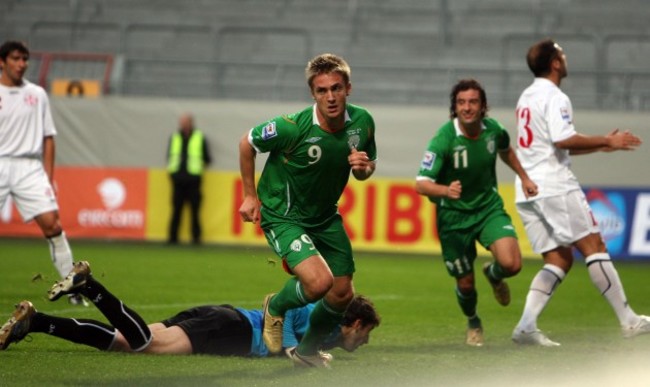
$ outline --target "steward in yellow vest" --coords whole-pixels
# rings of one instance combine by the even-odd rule
[[[175,174],[180,172],[195,176],[200,176],[203,171],[205,161],[204,156],[204,137],[201,131],[193,129],[187,137],[181,132],[174,133],[170,140],[168,163],[168,173]]]
[[[171,177],[173,192],[172,202],[173,208],[169,228],[168,243],[173,244],[178,243],[178,230],[184,203],[189,202],[191,210],[192,238],[193,243],[201,244],[201,228],[199,218],[199,213],[202,196],[201,191],[201,178],[205,168],[211,162],[211,158],[207,142],[202,132],[194,128],[193,117],[189,114],[183,114],[179,119],[179,130],[170,136],[167,157],[167,169]]]

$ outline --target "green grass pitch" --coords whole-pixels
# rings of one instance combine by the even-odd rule
[[[563,346],[556,348],[518,347],[510,341],[510,334],[520,315],[529,283],[541,264],[539,260],[525,260],[523,272],[509,280],[513,301],[509,307],[498,306],[482,273],[476,276],[479,295],[479,312],[484,324],[487,345],[479,349],[464,346],[464,320],[454,298],[453,283],[439,257],[363,253],[357,255],[356,290],[374,301],[382,317],[382,325],[372,333],[369,344],[352,353],[334,349],[333,370],[297,370],[284,358],[249,359],[202,356],[159,356],[104,353],[42,334],[34,334],[0,353],[0,386],[68,386],[73,385],[132,386],[274,386],[433,386],[495,385],[564,386],[647,385],[650,381],[647,362],[650,358],[650,335],[627,340],[622,338],[613,312],[591,283],[582,261],[578,261],[540,319],[540,327]],[[259,249],[209,246],[197,247],[171,247],[158,244],[71,241],[76,260],[90,260],[94,274],[116,295],[151,323],[170,316],[183,308],[208,303],[228,303],[248,308],[259,308],[264,294],[278,290],[287,278],[270,249]],[[0,239],[0,318],[3,324],[19,300],[30,299],[40,311],[63,316],[107,320],[93,307],[85,308],[69,306],[65,300],[48,302],[45,291],[58,278],[50,260],[45,241]],[[638,313],[650,314],[650,264],[617,261],[617,268],[625,286],[629,302]]]

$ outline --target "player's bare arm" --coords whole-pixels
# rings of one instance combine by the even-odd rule
[[[623,131],[625,132],[620,132],[619,129],[616,129],[605,136],[610,142],[610,144],[605,150],[633,150],[640,146],[642,142],[641,138],[632,134],[629,130]]]
[[[260,218],[260,204],[257,196],[255,182],[255,164],[256,150],[248,143],[248,132],[242,138],[239,143],[240,161],[240,172],[242,180],[244,197],[243,201],[239,209],[239,213],[243,221],[256,223]]]
[[[424,196],[433,197],[437,197],[453,199],[460,199],[462,191],[462,185],[460,181],[456,180],[450,183],[449,185],[439,184],[431,180],[417,180],[415,188],[417,193]]]
[[[555,143],[555,146],[561,149],[566,149],[570,151],[572,155],[578,155],[591,153],[597,151],[633,150],[640,146],[642,142],[640,138],[634,135],[629,131],[621,132],[617,129],[604,136],[589,136],[582,134],[576,134],[564,140]]]
[[[369,178],[374,172],[376,168],[376,163],[370,160],[366,152],[357,150],[353,148],[350,153],[348,157],[349,164],[351,165],[351,169],[354,176],[357,180],[365,180]]]
[[[54,171],[55,149],[55,144],[53,136],[48,136],[43,138],[43,156],[42,160],[44,169],[46,173],[51,184],[55,183],[54,182]]]
[[[521,165],[517,157],[515,152],[512,147],[508,147],[508,149],[504,151],[499,151],[499,156],[503,162],[507,165],[520,177],[523,191],[526,198],[532,197],[538,195],[538,187],[529,177],[524,169]]]

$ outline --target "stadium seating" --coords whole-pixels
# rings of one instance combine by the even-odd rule
[[[494,105],[511,105],[519,90],[531,81],[524,60],[525,50],[533,41],[546,36],[556,37],[567,51],[572,80],[565,85],[579,107],[630,109],[646,109],[650,92],[646,87],[650,72],[647,67],[650,57],[650,6],[643,0],[594,1],[584,0],[484,0],[330,0],[323,2],[296,0],[41,0],[7,0],[0,5],[0,33],[4,36],[26,40],[35,51],[108,53],[116,56],[120,65],[114,67],[112,91],[128,95],[179,96],[206,98],[257,98],[279,100],[303,100],[309,96],[303,89],[301,71],[308,58],[317,53],[327,51],[343,54],[354,67],[355,99],[366,102],[437,104],[445,100],[449,88],[459,77],[472,76],[484,82]],[[53,69],[65,73],[65,63]],[[189,73],[192,80],[180,81]]]

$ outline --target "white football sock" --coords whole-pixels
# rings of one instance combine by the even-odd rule
[[[614,310],[621,325],[625,327],[634,326],[640,319],[628,304],[623,287],[618,274],[612,262],[608,253],[597,253],[588,256],[585,260],[591,280],[601,293],[607,300]]]
[[[60,235],[49,238],[47,238],[49,245],[52,262],[59,273],[61,278],[65,278],[72,269],[73,267],[73,258],[71,250],[64,232],[63,231]]]
[[[527,297],[523,313],[521,318],[515,329],[518,331],[531,332],[537,330],[537,319],[542,312],[556,288],[564,278],[566,274],[562,269],[557,266],[550,264],[545,264],[541,270],[536,275],[532,281]]]

